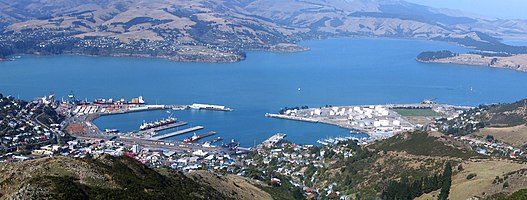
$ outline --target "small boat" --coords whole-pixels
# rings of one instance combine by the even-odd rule
[[[115,133],[120,132],[116,129],[105,129],[105,132],[108,133]]]

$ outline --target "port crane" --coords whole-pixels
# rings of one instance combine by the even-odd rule
[[[68,94],[69,102],[72,104],[76,104],[77,102],[77,100],[73,92],[74,91],[70,91],[70,94]]]

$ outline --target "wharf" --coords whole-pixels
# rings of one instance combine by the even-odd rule
[[[204,128],[203,126],[194,126],[196,127],[189,128],[182,130],[166,134],[162,135],[155,136],[150,138],[150,139],[155,140],[160,140],[175,136],[183,134],[194,131],[200,130]]]
[[[144,130],[140,130],[139,133],[142,134],[140,133],[156,132],[173,128],[186,125],[189,123],[185,122],[176,122],[178,123],[174,123],[161,126]]]
[[[266,146],[270,146],[275,144],[279,142],[286,137],[286,134],[281,133],[277,133],[261,143],[262,145]]]
[[[319,123],[320,121],[316,119],[310,118],[301,117],[293,116],[284,115],[280,114],[276,114],[266,113],[265,115],[266,117],[277,118],[292,120],[299,121],[310,122],[315,123]]]
[[[212,131],[210,132],[209,132],[199,135],[196,136],[195,141],[211,136],[216,134],[216,132]]]

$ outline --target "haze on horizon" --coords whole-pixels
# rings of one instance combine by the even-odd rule
[[[504,19],[523,19],[527,20],[527,1],[523,0],[499,0],[501,1],[493,0],[406,0],[406,1],[419,4],[433,7],[438,8],[444,8],[455,9],[483,16],[499,18]]]

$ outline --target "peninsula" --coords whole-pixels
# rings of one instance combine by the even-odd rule
[[[527,70],[527,47],[523,46],[515,46],[504,44],[498,39],[481,32],[476,32],[472,34],[467,34],[460,38],[436,38],[439,40],[456,43],[466,47],[475,49],[475,51],[461,54],[446,50],[438,51],[426,51],[421,53],[417,56],[416,60],[420,62],[431,63],[456,64],[469,65],[486,66],[490,67],[511,69],[526,72]]]
[[[499,68],[511,69],[524,72],[527,72],[527,54],[522,54],[507,56],[487,56],[471,53],[466,54],[457,54],[453,56],[449,57],[437,58],[426,60],[417,59],[421,62],[433,63],[454,64],[485,66]]]

